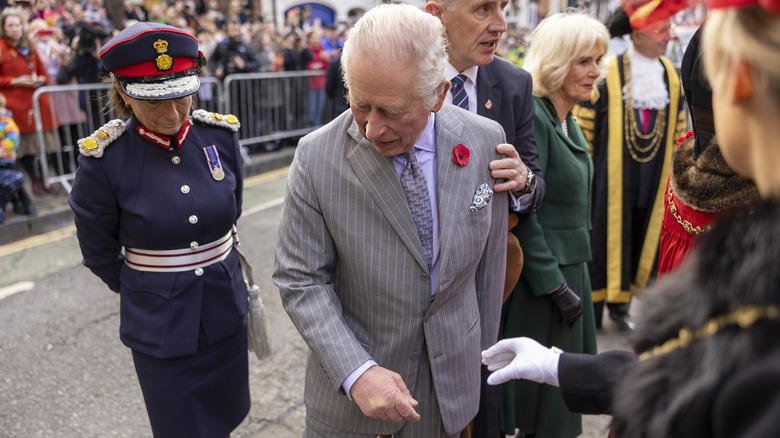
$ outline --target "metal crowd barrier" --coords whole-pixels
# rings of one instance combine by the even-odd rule
[[[323,89],[319,94],[321,108],[312,110],[311,104],[318,101],[312,99],[311,81],[321,81],[324,87],[325,70],[318,71],[296,71],[265,73],[243,73],[230,75],[225,78],[224,85],[225,108],[231,113],[236,115],[242,123],[239,135],[242,144],[251,151],[262,150],[267,146],[273,148],[282,139],[300,137],[333,119],[332,100],[326,97]]]
[[[251,162],[251,154],[277,148],[282,140],[299,138],[334,118],[332,99],[324,97],[324,90],[318,96],[321,107],[312,112],[312,103],[317,104],[317,99],[312,100],[310,81],[316,78],[324,82],[325,71],[297,71],[290,72],[236,74],[227,76],[223,82],[213,77],[201,77],[201,89],[195,96],[195,107],[217,112],[235,114],[241,122],[241,128],[238,133],[245,161]],[[103,109],[107,101],[107,92],[111,84],[89,84],[44,86],[36,90],[33,96],[33,105],[39,144],[43,180],[45,185],[61,184],[69,193],[77,165],[77,140],[88,136],[107,122],[117,117],[114,113],[105,114]],[[47,154],[41,118],[41,96],[48,96],[54,126],[59,126],[60,153]]]

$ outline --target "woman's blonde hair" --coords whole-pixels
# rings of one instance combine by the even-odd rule
[[[748,63],[760,83],[766,84],[769,95],[774,97],[774,104],[780,109],[780,15],[767,12],[757,5],[739,8],[717,9],[711,11],[703,30],[702,39],[705,73],[712,79],[719,70],[727,67],[734,56],[738,55]]]
[[[550,16],[541,21],[530,36],[530,47],[526,54],[523,66],[533,77],[533,95],[539,97],[547,97],[561,88],[574,60],[594,47],[600,47],[602,54],[606,54],[609,46],[609,34],[607,28],[600,22],[591,16],[581,12],[571,11],[565,11]],[[600,79],[605,75],[603,59],[599,65],[600,71]]]

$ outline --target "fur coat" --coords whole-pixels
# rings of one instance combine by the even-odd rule
[[[688,264],[670,274],[646,293],[641,316],[632,340],[641,360],[628,368],[616,389],[613,403],[613,436],[617,438],[654,437],[780,437],[780,321],[777,310],[780,302],[780,202],[758,204],[751,214],[743,214],[721,221],[702,238],[699,249]],[[641,354],[678,337],[684,327],[695,332],[718,316],[728,315],[752,305],[771,312],[745,324],[716,324],[717,328],[682,346],[642,359]]]

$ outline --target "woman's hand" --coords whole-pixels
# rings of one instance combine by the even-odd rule
[[[11,80],[11,85],[15,87],[19,87],[36,88],[40,87],[45,82],[39,78],[34,78],[29,75],[21,75]]]

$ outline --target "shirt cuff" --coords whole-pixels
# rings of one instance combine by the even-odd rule
[[[346,393],[347,397],[352,401],[351,393],[350,395],[351,388],[358,378],[362,376],[370,367],[378,365],[374,360],[369,360],[365,362],[351,373],[349,374],[342,384],[342,387]]]
[[[511,191],[509,191],[510,208],[513,212],[520,213],[525,213],[532,207],[534,199],[533,192],[529,193],[525,193],[518,197]]]

